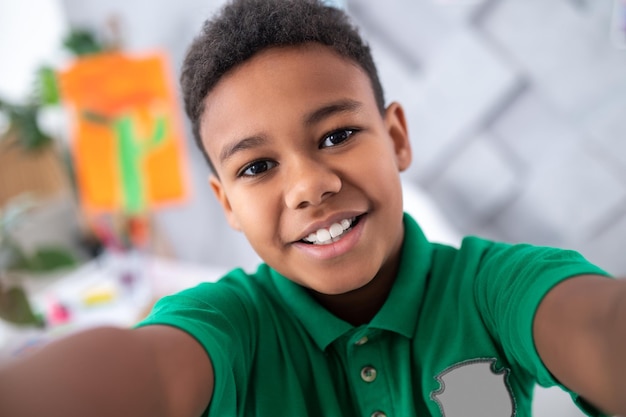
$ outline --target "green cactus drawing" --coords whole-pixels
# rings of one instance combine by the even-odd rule
[[[146,156],[164,142],[166,135],[166,118],[162,116],[156,118],[154,127],[152,133],[147,139],[143,139],[136,136],[135,124],[132,116],[126,115],[115,120],[114,127],[118,143],[119,155],[119,165],[123,187],[123,205],[127,213],[136,214],[145,210],[147,203],[145,181],[143,174],[142,165]]]
[[[167,133],[167,118],[162,115],[156,116],[152,131],[149,137],[145,138],[138,137],[135,120],[132,114],[124,114],[112,120],[104,116],[91,112],[84,112],[83,117],[92,122],[111,126],[114,131],[118,152],[118,167],[120,174],[122,194],[122,204],[124,211],[129,214],[137,214],[145,211],[147,204],[146,186],[142,167],[145,157],[165,141]]]

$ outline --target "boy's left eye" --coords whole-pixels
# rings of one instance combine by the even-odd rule
[[[354,129],[342,129],[333,132],[324,137],[320,145],[320,148],[324,148],[336,146],[349,139],[357,131]]]
[[[238,175],[240,177],[254,177],[262,174],[270,170],[275,167],[276,167],[277,163],[269,160],[259,160],[251,163],[242,169]]]

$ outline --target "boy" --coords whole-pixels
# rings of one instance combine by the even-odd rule
[[[403,214],[399,173],[411,163],[411,152],[402,107],[396,103],[386,106],[369,50],[341,12],[312,0],[236,0],[206,27],[190,48],[182,73],[182,86],[195,137],[213,170],[209,181],[232,227],[243,232],[265,263],[252,275],[237,269],[215,284],[206,284],[163,299],[138,329],[96,329],[60,341],[0,372],[0,415],[13,417],[42,415],[51,416],[371,416],[529,416],[533,383],[562,384],[588,414],[626,413],[626,328],[620,324],[626,317],[626,286],[572,252],[521,245],[512,246],[467,237],[459,249],[428,243],[412,218]]]

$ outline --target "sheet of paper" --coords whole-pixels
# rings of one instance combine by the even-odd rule
[[[182,201],[187,193],[186,170],[179,112],[165,55],[156,53],[143,56],[133,56],[121,53],[106,53],[80,58],[60,74],[60,88],[62,98],[72,113],[72,148],[81,203],[87,212],[110,211],[120,211],[129,214],[141,213],[163,204]]]

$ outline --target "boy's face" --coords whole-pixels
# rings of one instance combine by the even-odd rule
[[[274,48],[261,52],[223,78],[207,98],[201,129],[203,142],[219,176],[209,179],[232,227],[243,232],[261,258],[280,273],[297,283],[324,294],[341,294],[363,287],[378,276],[395,274],[403,237],[401,187],[398,173],[409,166],[411,155],[403,113],[399,105],[390,105],[383,118],[377,108],[369,78],[360,67],[323,46],[314,44],[298,47]]]

